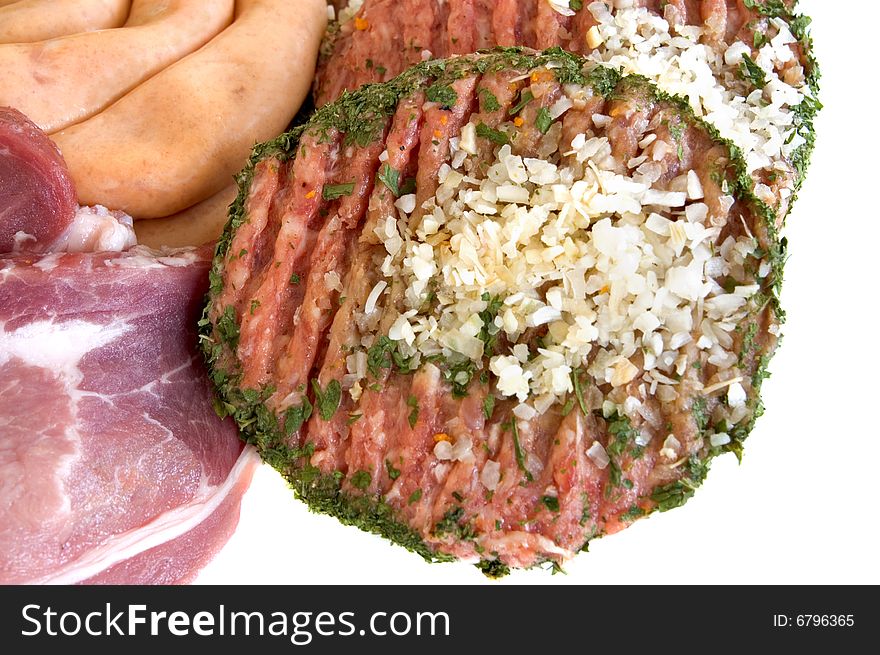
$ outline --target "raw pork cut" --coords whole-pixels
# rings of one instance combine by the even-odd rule
[[[232,420],[222,421],[216,416],[196,340],[195,328],[206,288],[211,249],[158,252],[136,246],[130,217],[99,207],[77,209],[76,194],[63,158],[45,135],[20,112],[0,107],[0,583],[175,583],[190,580],[225,543],[237,524],[241,498],[259,459],[252,449],[243,449]]]
[[[233,422],[217,419],[195,341],[195,326],[206,287],[210,252],[206,249],[161,255],[140,246],[125,253],[14,255],[0,261],[0,583],[51,582],[174,583],[189,580],[223,545],[237,524],[240,501],[258,459],[249,449],[244,454]]]
[[[19,111],[8,107],[0,107],[0,254],[24,247],[34,251],[48,251],[73,221],[77,206],[77,195],[65,163],[56,145],[34,124]]]
[[[103,207],[78,207],[76,191],[65,162],[56,145],[27,116],[12,108],[0,107],[0,252],[79,252],[122,251],[136,244],[132,218],[120,211],[110,211]]]

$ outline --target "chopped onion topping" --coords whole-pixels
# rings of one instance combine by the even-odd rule
[[[371,314],[375,310],[377,302],[380,296],[387,287],[389,285],[383,280],[381,280],[375,284],[368,297],[365,304],[364,311],[367,314]]]
[[[596,465],[600,469],[604,469],[610,464],[610,459],[601,443],[595,440],[587,451],[587,455]]]

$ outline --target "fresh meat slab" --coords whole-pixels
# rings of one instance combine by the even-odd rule
[[[4,583],[175,583],[190,580],[227,540],[237,522],[240,499],[248,484],[256,460],[250,452],[243,454],[234,424],[217,420],[196,346],[194,328],[205,287],[209,253],[203,250],[163,255],[138,247],[125,253],[17,255],[0,258],[0,414],[0,580]]]
[[[251,449],[243,449],[233,422],[218,419],[196,341],[196,323],[206,286],[211,253],[207,249],[158,252],[136,246],[130,217],[98,207],[78,208],[69,172],[57,148],[32,122],[15,110],[0,108],[0,583],[177,583],[192,579],[228,539],[236,525],[241,500],[258,459]]]
[[[741,152],[695,116],[686,102],[664,95],[645,80],[603,67],[586,70],[584,60],[558,51],[535,55],[504,51],[421,64],[386,84],[368,86],[320,109],[307,124],[255,149],[214,262],[202,341],[223,409],[235,418],[246,437],[312,507],[391,539],[431,560],[470,559],[489,575],[547,562],[559,565],[597,536],[618,531],[641,517],[683,504],[703,480],[712,456],[740,451],[760,409],[758,393],[779,330],[777,291],[784,255],[772,210],[755,195]]]

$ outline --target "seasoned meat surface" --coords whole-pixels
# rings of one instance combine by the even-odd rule
[[[497,46],[523,46],[541,50],[556,46],[575,53],[586,54],[600,46],[588,32],[599,24],[587,1],[568,15],[559,12],[546,0],[365,0],[351,17],[345,12],[333,38],[330,54],[324,58],[317,74],[316,96],[319,105],[339,97],[343,89],[353,90],[365,83],[388,80],[428,57],[442,58]],[[754,34],[766,28],[762,14],[756,6],[749,7],[744,0],[636,0],[631,8],[641,8],[666,19],[671,26],[698,26],[704,29],[706,42],[720,49],[740,39],[755,43]],[[785,6],[792,9],[796,2],[786,0]],[[338,12],[349,3],[336,3]],[[612,11],[614,3],[610,1],[604,3]]]
[[[701,482],[714,455],[740,451],[761,404],[757,393],[776,340],[779,317],[775,297],[783,255],[772,210],[755,196],[741,155],[680,100],[668,97],[644,80],[601,67],[584,74],[584,60],[557,51],[535,56],[507,50],[421,64],[386,84],[369,86],[320,109],[307,124],[255,149],[215,258],[202,338],[223,411],[234,416],[246,436],[314,508],[381,534],[431,559],[475,559],[487,574],[569,559],[595,536],[618,531],[643,515],[681,505]],[[449,3],[449,11],[478,12],[477,3]]]
[[[341,9],[326,41],[315,84],[316,105],[322,105],[365,83],[389,80],[407,68],[426,59],[447,57],[493,46],[520,46],[539,50],[555,47],[583,55],[590,61],[648,77],[664,91],[687,98],[697,114],[703,117],[742,150],[760,199],[775,209],[780,222],[784,219],[803,180],[813,142],[812,119],[820,105],[816,99],[818,74],[807,29],[809,19],[796,13],[796,1],[747,3],[743,0],[640,0],[630,3],[588,0],[569,9],[565,0],[552,3],[547,0],[366,0]]]

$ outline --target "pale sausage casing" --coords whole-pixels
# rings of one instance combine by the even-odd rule
[[[66,35],[118,27],[124,23],[129,12],[131,0],[22,0],[12,3],[0,1],[0,43],[26,43],[54,38]]]
[[[134,0],[129,20],[121,28],[80,34],[29,44],[0,45],[0,104],[16,107],[47,132],[54,132],[93,116],[142,82],[205,44],[232,21],[234,0]]]
[[[143,218],[169,216],[195,204],[222,190],[245,163],[254,144],[272,138],[285,129],[309,91],[320,41],[326,24],[325,0],[238,0],[233,24],[201,49],[164,70],[95,117],[54,135],[72,172],[82,204],[101,204]]]
[[[227,222],[229,206],[233,203],[238,193],[238,185],[232,184],[205,200],[172,216],[147,220],[136,220],[134,226],[138,243],[154,248],[171,247],[199,246],[216,240],[220,237]]]

